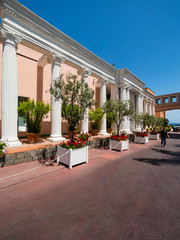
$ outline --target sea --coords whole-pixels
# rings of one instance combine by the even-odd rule
[[[180,124],[180,123],[168,123],[171,124],[173,127],[178,128]]]

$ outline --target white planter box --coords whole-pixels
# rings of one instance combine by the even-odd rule
[[[88,163],[88,146],[87,146],[83,148],[73,149],[69,149],[63,148],[59,146],[57,148],[57,164],[62,163],[66,165],[68,165],[69,169],[72,169],[72,166],[85,162]]]
[[[129,147],[129,140],[124,141],[120,141],[120,142],[115,140],[111,140],[110,138],[110,149],[113,149],[118,150],[122,152],[122,151],[127,149],[128,151]]]
[[[139,143],[146,144],[148,143],[148,136],[146,137],[140,137],[135,135],[135,143]]]
[[[159,138],[159,133],[155,134],[150,134],[149,137],[150,140],[158,140]]]

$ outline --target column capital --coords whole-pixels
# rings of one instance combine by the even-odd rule
[[[62,56],[53,52],[51,55],[52,56],[49,56],[47,60],[49,62],[47,63],[52,63],[60,65],[62,65],[60,64],[65,62],[65,58]]]
[[[102,79],[101,83],[104,85],[105,85],[110,82],[108,80],[106,77],[103,76],[101,77]]]
[[[1,28],[0,29],[0,35],[1,41],[3,41],[5,43],[12,45],[17,48],[17,46],[20,42],[21,44],[22,39],[21,37],[16,35],[11,32],[6,30],[7,29]]]
[[[83,72],[84,76],[85,77],[89,77],[87,76],[91,75],[92,71],[91,73],[91,70],[85,67],[82,67]]]

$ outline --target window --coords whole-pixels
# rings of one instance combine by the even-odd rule
[[[176,96],[172,96],[174,97],[171,97],[171,102],[173,102],[171,103],[176,102]]]
[[[24,118],[18,116],[18,131],[21,132],[26,132],[26,125],[24,121]],[[18,96],[18,105],[19,107],[19,103],[25,101],[29,100],[27,99],[29,98],[25,97]]]
[[[163,98],[163,103],[168,103],[168,98]]]
[[[156,104],[161,104],[161,99],[156,99]]]

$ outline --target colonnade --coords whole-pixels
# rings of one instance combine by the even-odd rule
[[[1,141],[6,141],[9,147],[21,146],[22,145],[17,136],[17,128],[18,130],[17,121],[18,95],[17,90],[17,56],[16,49],[17,51],[17,46],[21,41],[22,39],[2,29],[1,30],[1,35],[3,39],[2,69],[2,86],[1,109]],[[51,133],[48,139],[50,141],[55,142],[63,140],[61,128],[61,100],[55,101],[54,95],[51,95]],[[54,79],[60,76],[61,70],[61,65],[65,60],[64,58],[54,53],[49,57],[47,62],[51,64],[52,68],[51,74],[51,83],[53,86]],[[106,102],[106,89],[107,79],[101,76],[100,87],[100,107]],[[82,126],[81,130],[85,132],[89,132],[88,113],[88,107],[85,112],[84,120],[82,122]],[[100,130],[99,134],[103,135],[107,135],[106,126],[106,115],[104,115],[101,123]],[[83,76],[85,83],[88,83],[88,76],[91,75],[91,71],[89,69],[83,68]]]
[[[2,66],[2,81],[1,114],[2,118],[1,123],[1,133],[2,131],[1,141],[6,141],[9,147],[20,146],[21,142],[18,140],[17,133],[17,110],[18,104],[17,81],[17,56],[16,54],[17,46],[22,40],[21,38],[1,28],[1,34],[3,43]],[[55,101],[54,96],[51,96],[51,104],[52,108],[51,115],[51,132],[50,136],[47,140],[54,142],[63,140],[61,128],[61,100]],[[143,113],[155,114],[155,106],[153,102],[145,97],[142,92],[138,91],[134,94],[136,94],[136,110],[138,114]],[[54,79],[60,76],[61,70],[61,64],[65,62],[66,59],[58,54],[51,53],[51,57],[47,57],[47,63],[50,63],[52,68],[51,75],[51,83],[53,86]],[[106,97],[107,93],[106,86],[109,80],[105,76],[99,75],[98,77],[100,85],[100,107],[106,102]],[[119,98],[121,101],[130,100],[131,96],[131,84],[121,83],[119,92],[120,94]],[[81,126],[81,131],[88,132],[89,130],[88,111],[87,107],[85,113]],[[118,99],[118,85],[115,81],[115,84],[111,83],[111,96],[114,100]],[[128,132],[130,132],[130,119],[126,116],[121,125],[121,130]],[[99,134],[103,135],[107,135],[106,126],[106,116],[105,114],[101,122]],[[92,74],[91,70],[85,67],[81,67],[83,72],[83,76],[85,83],[88,83],[88,77]],[[142,106],[144,101],[144,107]]]

